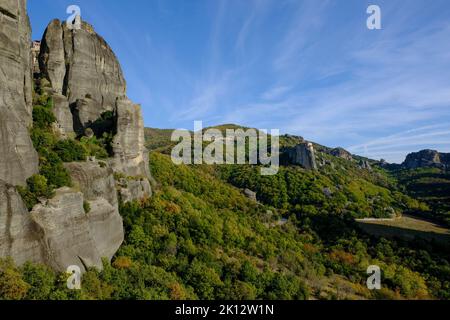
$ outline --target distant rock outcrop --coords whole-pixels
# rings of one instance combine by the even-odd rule
[[[439,153],[439,151],[426,149],[421,151],[408,154],[405,160],[402,165],[404,167],[410,169],[414,169],[423,167],[427,167],[450,168],[450,153]]]
[[[31,32],[29,21],[26,11],[26,0],[18,0],[14,1],[0,1],[0,153],[0,179],[13,185],[24,185],[27,178],[38,171],[38,156],[32,144],[28,131],[32,121],[32,65],[30,36]]]
[[[353,159],[352,154],[346,150],[342,148],[338,147],[339,148],[332,149],[330,152],[330,154],[336,157],[337,157],[350,161],[354,160]]]
[[[290,162],[294,164],[300,165],[309,170],[317,170],[317,167],[315,153],[312,143],[307,142],[296,145],[295,147],[291,148],[287,151]]]
[[[361,158],[359,165],[361,169],[365,169],[371,171],[372,169],[372,168],[368,160],[362,159]]]

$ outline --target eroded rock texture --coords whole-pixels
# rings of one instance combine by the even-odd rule
[[[68,99],[69,104],[74,104],[80,99],[91,99],[95,108],[90,107],[90,116],[81,123],[85,126],[89,121],[94,122],[104,111],[113,111],[117,97],[126,96],[126,85],[120,65],[115,55],[104,39],[94,32],[93,27],[85,22],[82,23],[82,28],[78,30],[71,30],[58,20],[53,20],[47,27],[42,41],[40,59],[40,69],[51,83],[55,92],[65,95]]]
[[[317,170],[317,167],[315,153],[313,145],[305,142],[298,145],[288,150],[288,155],[291,163],[303,166],[306,169],[313,170]]]
[[[53,113],[58,121],[55,123],[56,131],[64,138],[68,137],[76,135],[73,128],[73,117],[69,105],[68,101],[66,97],[60,94],[56,93],[52,95],[53,105]]]
[[[42,199],[29,213],[14,185],[24,184],[27,178],[38,171],[38,156],[32,146],[28,131],[32,123],[32,69],[30,32],[25,0],[1,0],[0,5],[0,166],[0,257],[12,257],[19,265],[27,261],[46,264],[57,270],[64,271],[71,265],[77,265],[83,269],[93,266],[102,268],[101,258],[111,259],[123,241],[124,235],[122,219],[118,210],[118,188],[123,201],[139,200],[151,196],[147,151],[144,146],[144,130],[140,107],[126,98],[126,86],[119,63],[111,49],[101,37],[96,34],[91,26],[84,22],[81,30],[68,30],[58,19],[50,22],[40,46],[39,60],[40,82],[51,84],[43,88],[53,99],[53,112],[57,120],[54,128],[62,139],[84,133],[108,110],[113,116],[108,117],[115,135],[113,143],[113,157],[104,162],[91,161],[65,164],[74,184],[73,188],[59,188],[51,199]],[[127,178],[127,184],[121,187],[114,178],[114,172],[119,172]]]
[[[26,13],[26,0],[6,0],[0,2],[0,155],[0,179],[14,185],[24,185],[27,178],[38,171],[38,157],[29,136],[28,129],[32,122],[32,77],[30,27],[28,17]]]
[[[121,201],[125,203],[137,200],[145,199],[152,196],[152,192],[151,187],[149,181],[146,179],[134,180],[120,179],[119,184],[120,189],[119,192]]]
[[[19,264],[29,261],[37,263],[44,263],[59,271],[65,271],[69,265],[78,265],[82,270],[92,266],[102,269],[102,258],[111,259],[123,241],[124,235],[122,219],[118,211],[118,203],[113,174],[111,168],[101,168],[97,162],[88,162],[84,163],[70,163],[65,165],[69,171],[75,184],[75,188],[63,188],[56,190],[55,197],[37,205],[29,213],[20,196],[14,187],[0,181],[0,257],[10,256]],[[88,202],[88,213],[84,208]]]
[[[41,244],[42,234],[30,217],[30,215],[15,187],[0,180],[0,257],[13,257],[16,263],[21,264],[27,261],[40,262],[45,262],[45,254]]]
[[[117,132],[113,142],[114,159],[110,162],[115,170],[121,172],[129,176],[137,176],[150,177],[148,162],[148,153],[145,146],[144,126],[140,106],[132,103],[128,98],[119,98],[116,105],[117,119]]]
[[[140,106],[133,103],[126,98],[126,83],[119,63],[115,55],[103,38],[97,35],[90,24],[82,22],[82,28],[78,30],[69,30],[66,25],[58,20],[54,20],[47,26],[41,45],[40,62],[40,69],[45,77],[49,80],[58,98],[57,119],[62,131],[66,132],[72,129],[79,135],[84,133],[87,128],[92,128],[97,120],[107,111],[111,111],[115,116],[115,135],[113,147],[114,155],[110,162],[114,170],[129,176],[140,176],[149,177],[147,150],[144,146],[144,128]],[[71,113],[61,111],[62,105],[68,105]],[[61,95],[67,99],[65,104]]]
[[[98,162],[71,163],[64,164],[72,178],[74,184],[74,188],[81,191],[83,196],[81,205],[83,208],[83,203],[87,201],[89,209],[84,215],[91,239],[92,243],[96,249],[96,253],[89,259],[84,258],[83,261],[94,261],[96,258],[95,267],[102,260],[98,260],[104,257],[110,260],[120,246],[124,238],[124,234],[122,220],[118,210],[118,204],[117,193],[115,187],[115,182],[112,169],[108,167],[101,167]]]

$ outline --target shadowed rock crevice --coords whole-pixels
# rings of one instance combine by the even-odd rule
[[[16,14],[13,13],[9,11],[2,7],[0,7],[0,13],[11,18],[11,19],[16,20],[18,19]]]

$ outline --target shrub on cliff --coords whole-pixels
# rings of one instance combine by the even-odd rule
[[[40,174],[46,177],[49,185],[55,188],[59,188],[65,186],[70,186],[72,185],[70,176],[64,166],[62,161],[59,157],[58,154],[53,151],[46,150],[44,153],[40,154]]]
[[[30,286],[23,280],[21,274],[14,265],[12,260],[0,260],[0,300],[19,300],[24,298],[28,291]]]
[[[56,122],[56,119],[50,108],[42,106],[35,106],[33,109],[33,124],[35,127],[42,128],[48,128],[50,127],[52,123]]]
[[[81,145],[83,146],[89,156],[94,156],[99,159],[105,159],[109,157],[108,151],[105,148],[101,140],[98,139],[94,136],[90,138],[88,137],[82,137],[80,140]]]
[[[78,142],[74,140],[70,139],[65,139],[67,140],[62,140],[56,143],[54,150],[58,155],[63,162],[84,161],[86,160],[87,153],[84,147]]]
[[[47,178],[41,175],[37,174],[27,179],[27,187],[16,187],[23,200],[29,211],[38,203],[38,198],[49,198],[53,196],[53,188],[50,186],[48,184]]]

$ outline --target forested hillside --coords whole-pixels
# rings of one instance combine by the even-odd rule
[[[446,170],[441,168],[425,167],[424,168],[408,169],[398,169],[392,170],[392,174],[398,181],[404,192],[428,204],[431,209],[430,216],[450,226],[450,173]]]
[[[276,176],[261,177],[256,166],[175,166],[168,155],[153,150],[150,154],[150,169],[156,182],[154,195],[146,200],[121,205],[120,211],[124,220],[125,241],[110,264],[106,262],[102,272],[91,269],[82,277],[82,290],[76,291],[66,289],[66,275],[56,273],[45,267],[28,264],[18,268],[9,261],[3,261],[0,266],[0,297],[11,299],[374,299],[431,298],[450,299],[450,256],[448,248],[418,239],[413,241],[391,240],[369,236],[360,230],[353,217],[383,216],[386,206],[392,207],[395,213],[417,210],[428,210],[427,206],[397,190],[394,179],[375,168],[370,170],[360,169],[358,165],[324,153],[319,155],[334,163],[313,173],[296,166],[282,166]],[[366,270],[369,265],[379,265],[382,271],[382,290],[369,291],[366,286]],[[246,197],[242,188],[250,188],[257,193],[257,201]],[[158,144],[158,148],[164,147],[167,136]]]

